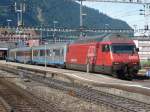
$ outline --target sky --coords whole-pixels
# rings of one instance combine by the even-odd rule
[[[97,9],[101,12],[113,18],[120,19],[127,22],[131,27],[135,29],[135,28],[138,29],[143,29],[145,24],[149,22],[150,24],[150,16],[147,16],[145,19],[144,15],[140,15],[141,12],[138,10],[143,9],[144,9],[144,6],[142,5],[137,4],[133,4],[117,3],[110,3],[94,2],[83,2],[83,5],[85,5],[89,7]],[[150,9],[149,12],[150,14]]]

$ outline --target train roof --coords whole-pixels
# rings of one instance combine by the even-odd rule
[[[68,44],[64,43],[58,43],[54,44],[47,44],[46,47],[56,48],[60,47],[64,47]],[[45,49],[45,45],[42,45],[38,46],[32,47],[32,49]]]
[[[28,51],[32,49],[45,49],[45,45],[39,45],[41,46],[29,47],[23,47],[10,49],[8,50],[12,51]],[[59,44],[61,43],[57,44],[59,43],[55,44],[47,44],[46,47],[49,48],[47,47],[56,48],[64,47],[68,44],[64,43]]]
[[[80,40],[75,41],[74,43],[83,43],[96,42],[105,42],[109,41],[116,42],[121,41],[121,40],[125,42],[129,41],[133,41],[132,40],[129,36],[121,34],[105,34],[107,35],[103,35],[94,37],[87,37],[86,39]]]
[[[22,47],[18,48],[14,48],[9,50],[12,51],[21,51],[19,50],[23,51],[27,51],[31,50],[31,47]]]

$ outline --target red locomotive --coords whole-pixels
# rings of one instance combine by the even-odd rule
[[[112,34],[114,35],[109,35],[101,37],[88,39],[84,40],[81,40],[68,45],[66,60],[66,68],[80,70],[86,71],[103,73],[108,74],[113,74],[113,76],[121,78],[127,78],[135,76],[138,72],[140,68],[140,61],[138,53],[138,48],[136,48],[135,44],[132,39],[128,38],[128,37],[117,34]]]

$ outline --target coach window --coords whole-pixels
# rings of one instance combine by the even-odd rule
[[[47,49],[46,51],[46,55],[49,56],[50,52],[50,49]]]
[[[61,49],[61,56],[65,55],[64,54],[64,49]]]
[[[109,52],[110,50],[109,45],[107,44],[103,45],[102,46],[102,51],[105,52]]]
[[[45,56],[45,50],[40,50],[40,56]]]
[[[33,56],[38,56],[38,50],[33,50]]]
[[[53,49],[53,51],[55,54],[55,56],[60,56],[60,49]]]

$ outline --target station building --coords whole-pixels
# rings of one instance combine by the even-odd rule
[[[22,30],[24,29],[16,30],[18,29],[14,30],[14,29],[9,30],[6,28],[0,28],[0,42],[18,42],[18,40],[22,41],[35,40],[39,39],[38,32],[37,32],[33,30]]]
[[[140,59],[142,61],[146,61],[150,60],[150,37],[136,36],[138,37],[134,37],[133,39],[136,45],[136,47],[140,48],[139,49],[139,53]]]
[[[37,45],[38,47],[39,43],[39,36],[38,32],[34,31],[26,30],[23,31],[23,30],[18,31],[14,30],[10,29],[12,30],[8,30],[7,28],[0,28],[0,59],[4,59],[6,58],[8,49],[12,48],[21,47],[30,46],[30,47],[34,45],[35,46]]]

